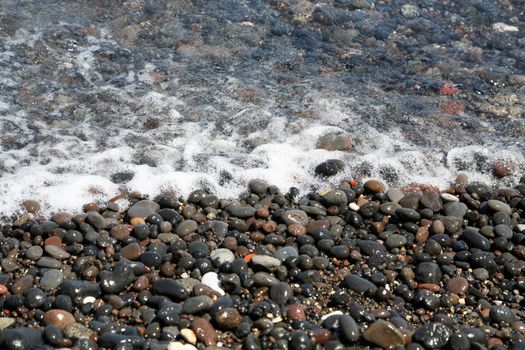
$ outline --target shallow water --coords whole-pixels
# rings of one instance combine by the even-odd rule
[[[166,190],[186,195],[195,188],[205,187],[225,198],[242,192],[251,178],[263,178],[286,191],[291,185],[306,191],[351,178],[379,177],[396,187],[419,181],[444,187],[462,170],[472,179],[512,186],[523,173],[525,153],[524,75],[525,70],[524,1],[509,1],[496,4],[492,1],[419,1],[416,8],[403,7],[405,1],[171,1],[84,2],[54,1],[41,2],[0,0],[0,197],[0,214],[15,212],[24,198],[42,201],[45,211],[76,211],[86,202],[106,199],[126,189],[153,195]],[[326,159],[342,159],[347,167],[333,178],[324,179],[314,175],[315,166]],[[352,148],[332,151],[319,148],[327,134],[352,139]],[[494,161],[509,162],[512,175],[498,180],[491,174]]]

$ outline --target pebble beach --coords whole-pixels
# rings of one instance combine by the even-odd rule
[[[525,2],[521,0],[410,1],[386,0],[68,1],[0,1],[0,350],[94,349],[211,350],[218,348],[300,350],[386,349],[391,350],[525,350]]]

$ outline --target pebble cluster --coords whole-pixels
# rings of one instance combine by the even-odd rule
[[[525,184],[495,190],[481,183],[471,183],[461,174],[449,188],[441,193],[431,186],[414,184],[402,189],[389,188],[377,180],[343,182],[335,189],[300,196],[294,187],[285,194],[262,180],[251,180],[248,191],[237,199],[221,199],[205,190],[194,190],[186,200],[167,194],[151,200],[137,193],[128,194],[132,205],[124,211],[115,202],[85,204],[83,214],[55,213],[48,221],[38,217],[39,203],[29,200],[22,203],[27,212],[0,230],[0,347],[7,350],[68,348],[81,349],[214,349],[221,346],[239,349],[342,349],[348,347],[398,349],[525,349],[524,297],[525,283]]]

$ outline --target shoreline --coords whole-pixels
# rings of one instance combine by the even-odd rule
[[[433,186],[416,184],[401,191],[377,180],[347,181],[320,193],[312,192],[301,196],[293,189],[284,194],[263,180],[251,180],[247,191],[237,199],[222,199],[204,190],[194,190],[186,199],[162,194],[152,200],[137,193],[127,193],[131,206],[120,209],[115,198],[103,204],[87,203],[82,213],[57,213],[38,222],[26,213],[10,225],[2,225],[0,271],[0,344],[8,349],[50,348],[54,347],[86,349],[109,348],[187,349],[224,347],[257,349],[284,346],[290,349],[340,348],[345,346],[462,349],[466,346],[481,346],[495,350],[511,348],[525,336],[524,310],[525,270],[525,179],[512,188],[495,189],[460,175],[447,191],[437,192]],[[37,213],[40,203],[25,201],[26,211]]]

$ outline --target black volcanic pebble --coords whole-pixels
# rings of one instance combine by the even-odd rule
[[[3,229],[0,244],[2,271],[0,277],[1,305],[6,318],[12,319],[17,327],[0,331],[1,348],[28,348],[19,332],[30,332],[37,349],[75,346],[81,349],[112,348],[165,348],[170,341],[181,342],[181,330],[191,328],[197,336],[197,347],[213,346],[226,339],[233,339],[234,346],[255,349],[279,347],[292,349],[339,348],[346,346],[404,344],[406,336],[413,336],[407,349],[483,349],[489,337],[498,337],[505,328],[518,326],[521,297],[507,290],[525,291],[523,262],[525,237],[516,225],[525,223],[518,213],[508,214],[522,201],[479,203],[477,193],[456,195],[460,202],[440,201],[440,196],[409,192],[400,199],[401,206],[389,204],[389,194],[367,190],[360,184],[348,188],[348,183],[322,194],[312,193],[291,200],[263,181],[253,181],[248,192],[235,201],[220,199],[206,191],[194,191],[188,200],[159,197],[161,211],[148,213],[145,224],[138,222],[122,240],[114,239],[108,230],[117,223],[129,224],[129,215],[101,208],[87,213],[83,223],[71,220],[20,225],[35,232],[34,237],[10,226]],[[71,257],[53,258],[40,246],[51,236],[62,237],[63,248]],[[471,320],[463,316],[478,309],[489,310],[488,318]],[[60,313],[71,325],[62,329],[55,325],[52,316]],[[509,338],[501,337],[505,345],[524,338],[515,331]],[[58,270],[57,284],[43,283]],[[494,328],[494,333],[487,335],[478,322]],[[352,205],[357,200],[366,201],[357,209]],[[42,333],[27,325],[41,325]],[[321,322],[320,317],[332,312],[336,312]],[[484,192],[491,201],[497,194]],[[365,332],[371,327],[381,329],[377,332]],[[218,257],[223,255],[228,258],[220,264]],[[466,301],[458,305],[458,296]],[[403,315],[413,315],[408,322]]]

